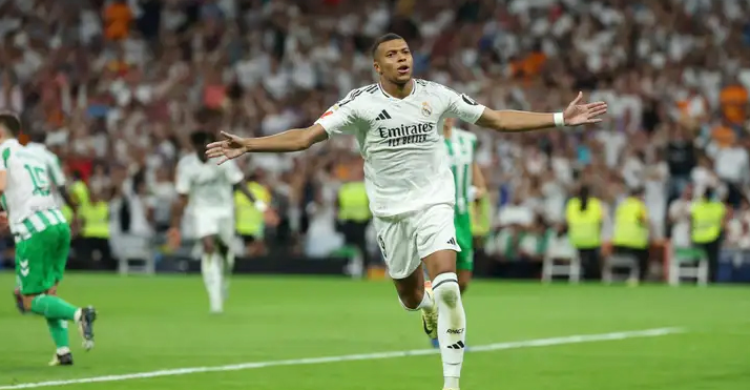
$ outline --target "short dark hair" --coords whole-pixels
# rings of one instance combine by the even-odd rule
[[[47,134],[47,132],[42,129],[35,129],[29,132],[29,138],[30,142],[38,143],[42,144],[46,142]]]
[[[8,111],[0,112],[0,125],[8,129],[13,137],[18,137],[21,132],[21,121],[18,115],[14,113]]]
[[[203,146],[215,140],[215,137],[210,132],[202,130],[196,130],[190,135],[190,140],[193,146]]]
[[[388,33],[376,39],[372,46],[371,51],[372,57],[374,58],[378,49],[381,44],[389,41],[398,40],[404,40],[404,38],[394,33]]]

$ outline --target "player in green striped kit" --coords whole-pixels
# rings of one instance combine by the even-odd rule
[[[19,118],[12,113],[0,113],[0,187],[4,212],[0,220],[9,226],[16,242],[16,275],[22,309],[45,317],[53,340],[58,348],[50,365],[71,365],[73,361],[69,345],[67,325],[68,321],[76,321],[84,339],[84,348],[89,349],[93,347],[93,324],[97,312],[91,307],[79,308],[56,296],[58,283],[62,280],[67,260],[71,236],[69,226],[57,204],[48,179],[47,164],[39,155],[21,145],[17,140],[22,127]]]
[[[455,181],[456,201],[454,222],[456,230],[457,243],[461,249],[457,254],[457,266],[459,286],[462,295],[464,294],[472,277],[473,265],[473,239],[471,226],[470,203],[482,197],[486,192],[486,185],[480,169],[475,160],[475,154],[477,146],[477,138],[475,134],[454,127],[454,119],[450,118],[445,121],[443,132],[448,154],[451,160],[451,167]]]
[[[471,226],[470,203],[484,196],[486,189],[484,178],[478,165],[475,161],[475,154],[477,146],[477,137],[472,133],[454,127],[455,121],[452,117],[444,121],[443,132],[444,140],[450,161],[455,184],[456,200],[454,219],[457,243],[462,252],[457,252],[457,268],[459,288],[462,295],[465,293],[472,278],[473,268],[473,238]],[[439,347],[436,339],[431,339],[434,347]],[[431,288],[431,282],[425,282],[427,288]]]

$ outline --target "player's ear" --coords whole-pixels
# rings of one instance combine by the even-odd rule
[[[374,69],[376,72],[376,73],[380,75],[381,73],[381,69],[377,60],[374,60],[373,65]]]

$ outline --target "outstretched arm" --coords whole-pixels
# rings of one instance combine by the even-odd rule
[[[316,143],[326,140],[328,135],[323,127],[319,123],[304,129],[292,129],[271,136],[256,138],[244,138],[224,132],[221,133],[226,139],[222,141],[212,143],[207,146],[206,156],[210,158],[223,157],[219,164],[238,157],[245,153],[252,152],[273,152],[277,153],[298,151],[307,149]]]
[[[607,106],[606,102],[581,103],[583,95],[580,91],[578,95],[563,112],[555,113],[540,113],[510,110],[493,110],[486,107],[475,124],[479,126],[493,129],[498,131],[505,132],[528,131],[554,127],[571,126],[598,123],[603,120],[599,117],[607,112]]]

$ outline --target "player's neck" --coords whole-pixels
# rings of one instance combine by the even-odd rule
[[[412,93],[414,87],[414,83],[413,78],[406,83],[402,84],[397,84],[387,80],[383,78],[381,78],[379,83],[381,88],[389,95],[394,98],[400,99],[404,99]]]

